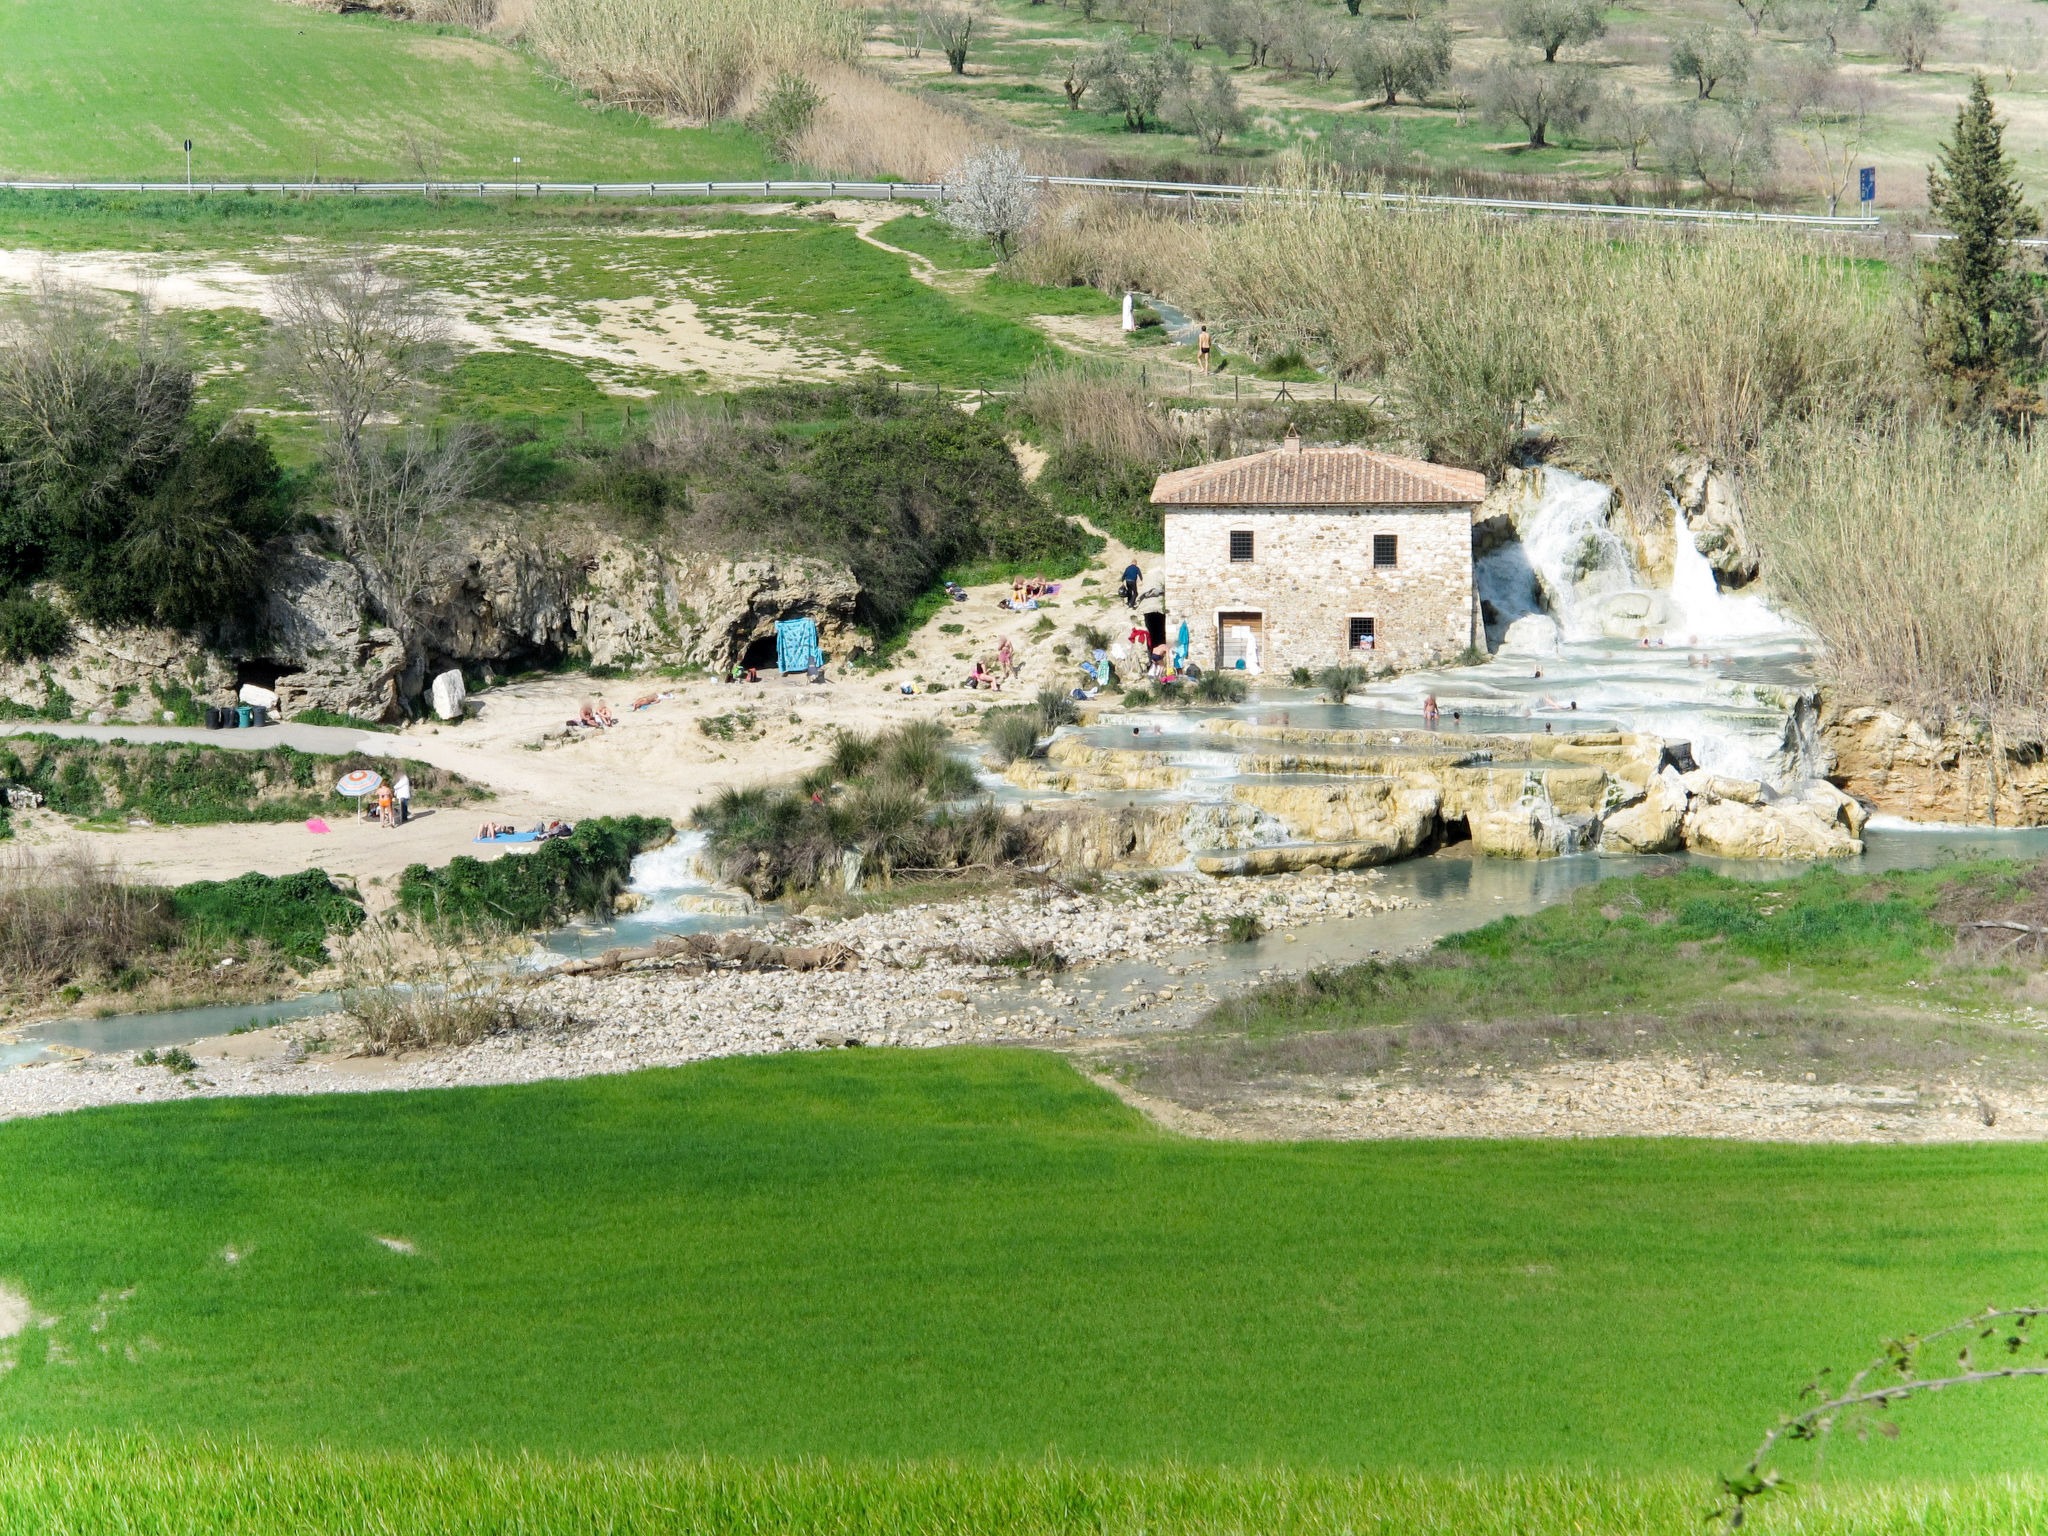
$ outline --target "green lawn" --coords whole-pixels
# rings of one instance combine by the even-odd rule
[[[272,0],[14,0],[0,8],[0,170],[9,178],[183,179],[183,140],[195,140],[194,172],[199,178],[382,179],[419,177],[421,164],[449,179],[732,178],[762,175],[765,161],[756,139],[735,127],[676,131],[623,111],[596,111],[538,72],[532,61],[496,43],[455,33],[355,16],[344,17]]]
[[[2048,1148],[1914,1149],[1671,1142],[1276,1145],[1184,1142],[1156,1130],[1047,1055],[960,1050],[789,1056],[510,1089],[209,1102],[91,1112],[0,1126],[0,1155],[16,1195],[0,1218],[0,1270],[53,1324],[23,1331],[0,1388],[6,1431],[259,1435],[266,1446],[531,1448],[542,1453],[703,1452],[743,1457],[967,1457],[1420,1470],[1590,1468],[1629,1474],[1729,1469],[1815,1366],[1862,1358],[1876,1338],[2000,1300],[2035,1299],[2048,1264]],[[2048,1393],[2022,1384],[1912,1406],[1900,1444],[1834,1449],[1836,1475],[2045,1469]]]

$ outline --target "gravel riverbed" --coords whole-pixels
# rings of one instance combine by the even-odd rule
[[[1056,1043],[1107,1034],[1186,1026],[1223,993],[1204,978],[1234,917],[1254,916],[1266,931],[1281,932],[1326,919],[1359,917],[1407,904],[1377,891],[1378,872],[1309,872],[1256,880],[1214,880],[1192,874],[1113,882],[1089,894],[1059,887],[911,906],[829,923],[797,919],[748,931],[770,943],[848,944],[861,958],[846,971],[688,971],[651,969],[552,979],[531,987],[521,1000],[529,1024],[463,1047],[380,1057],[350,1055],[345,1019],[330,1016],[193,1044],[196,1069],[182,1074],[119,1053],[0,1070],[0,1120],[114,1103],[210,1096],[358,1091],[527,1082],[681,1064],[716,1056],[861,1046],[921,1047],[966,1042]],[[998,959],[1035,948],[1056,951],[1062,967],[1051,974],[1023,971]],[[1133,961],[1157,962],[1157,974],[1113,988],[1093,973]]]

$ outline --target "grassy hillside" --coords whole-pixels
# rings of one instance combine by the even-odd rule
[[[670,130],[623,111],[594,111],[505,46],[461,34],[322,12],[268,0],[21,0],[0,7],[0,173],[9,178],[183,179],[183,140],[193,138],[198,178],[418,178],[422,165],[447,178],[615,179],[760,175],[764,157],[751,136],[735,128]]]
[[[1188,1143],[1161,1134],[1047,1056],[967,1050],[780,1057],[502,1090],[197,1103],[78,1114],[0,1127],[0,1156],[25,1199],[0,1216],[0,1271],[51,1324],[20,1333],[0,1397],[5,1430],[259,1434],[267,1446],[532,1448],[544,1452],[707,1452],[749,1457],[1004,1457],[1418,1469],[1587,1467],[1630,1472],[1729,1467],[1816,1365],[1862,1356],[1875,1336],[2037,1291],[2048,1248],[2038,1221],[2048,1150],[2018,1146],[1916,1150],[1697,1143],[1273,1145]],[[2022,1385],[1915,1406],[1899,1445],[1835,1448],[1836,1474],[2042,1469],[2048,1397]]]

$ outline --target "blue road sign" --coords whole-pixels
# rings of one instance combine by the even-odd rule
[[[1870,203],[1874,201],[1876,193],[1876,172],[1874,167],[1865,166],[1859,169],[1859,195],[1861,202]]]

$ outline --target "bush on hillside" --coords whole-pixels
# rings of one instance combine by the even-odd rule
[[[1098,542],[1054,510],[1026,483],[999,427],[930,400],[868,383],[852,387],[788,386],[742,394],[726,405],[669,406],[647,435],[588,465],[579,491],[607,504],[647,536],[663,535],[690,549],[771,550],[841,561],[860,582],[859,622],[881,633],[896,628],[945,572],[983,561],[1071,570]],[[785,423],[824,418],[822,431],[806,432]]]
[[[194,411],[192,371],[167,352],[146,327],[123,327],[99,297],[47,285],[17,304],[0,327],[0,591],[48,576],[68,590],[82,617],[100,623],[151,622],[189,628],[251,612],[261,597],[257,551],[286,524],[281,472],[267,444],[245,426],[225,427]]]
[[[42,597],[26,593],[17,593],[0,599],[0,659],[12,663],[49,657],[61,651],[70,642],[71,628],[69,622],[55,606]]]
[[[638,853],[667,842],[674,830],[666,818],[629,816],[588,820],[577,825],[571,836],[540,843],[531,853],[508,854],[488,864],[466,855],[437,870],[420,863],[405,868],[397,896],[401,910],[435,925],[527,931],[555,926],[573,916],[609,917],[617,896],[627,888],[632,860]]]

